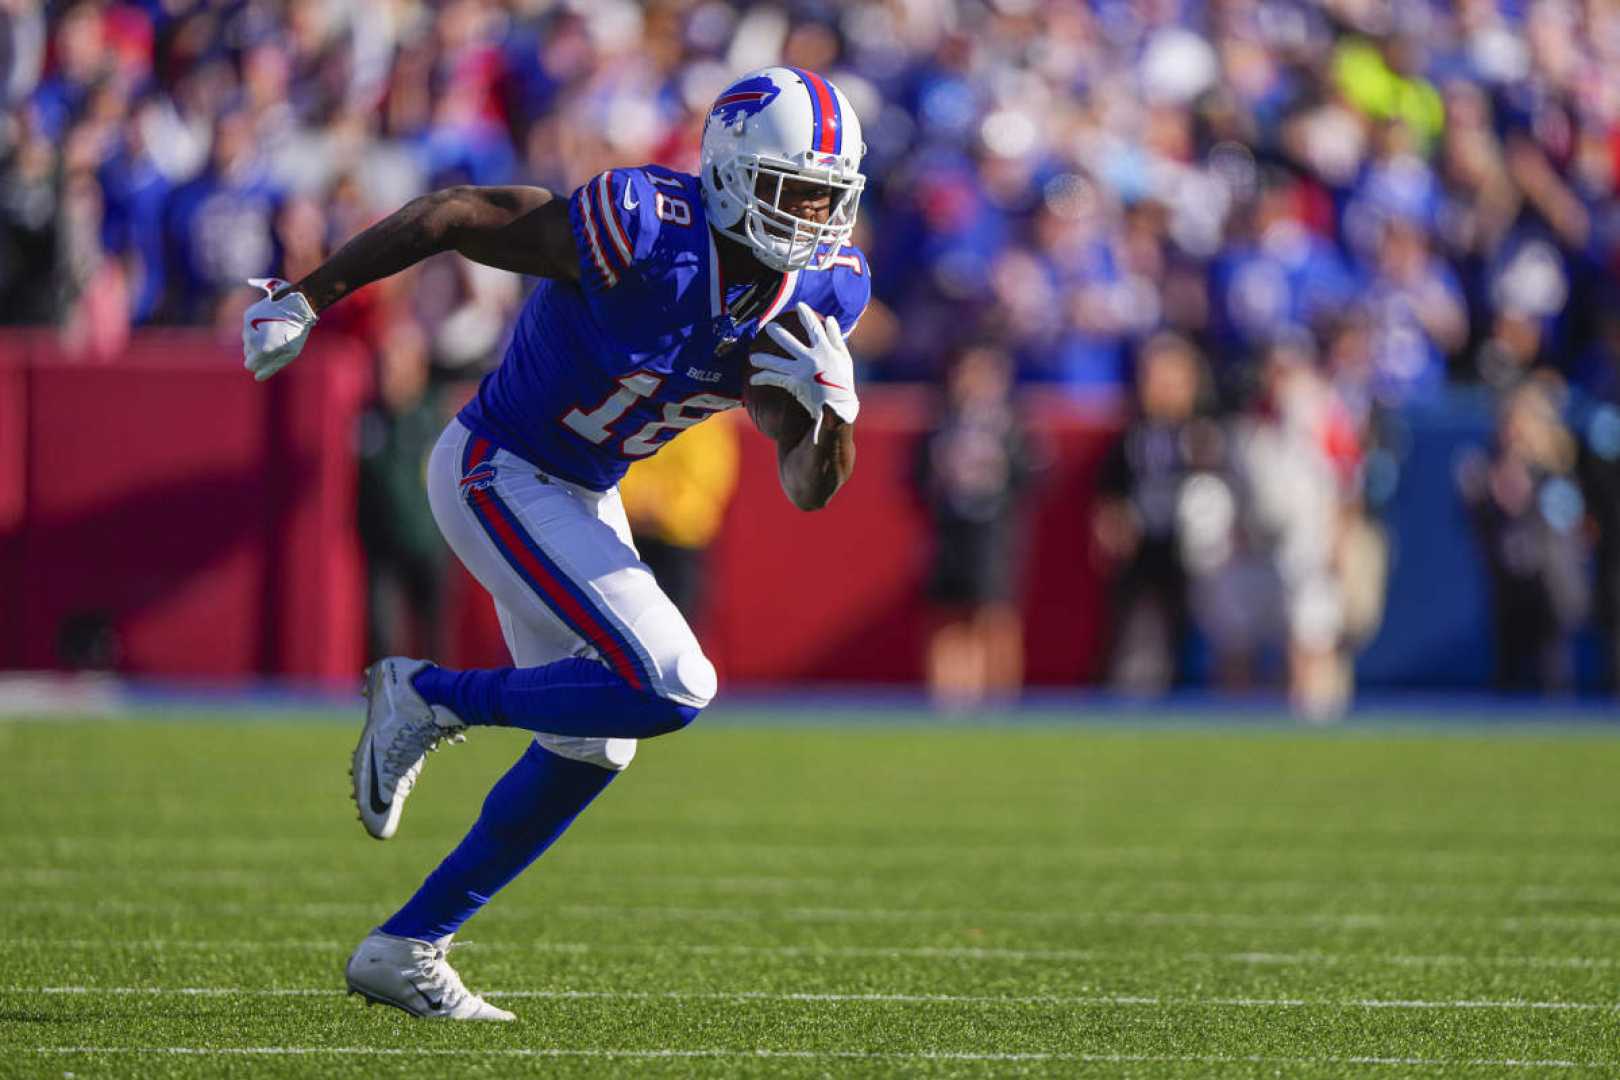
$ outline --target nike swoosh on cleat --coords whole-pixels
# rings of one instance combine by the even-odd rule
[[[373,812],[377,814],[387,814],[390,808],[390,803],[382,799],[381,792],[378,783],[378,772],[375,757],[375,743],[368,750],[370,765],[370,801]]]
[[[431,998],[414,983],[410,983],[411,987],[418,995],[429,1009],[436,1012],[440,1010],[442,1006],[442,999],[436,1000]]]
[[[259,317],[250,321],[250,329],[258,329],[261,324],[279,322],[293,325],[297,325],[297,321],[289,318],[275,317]]]

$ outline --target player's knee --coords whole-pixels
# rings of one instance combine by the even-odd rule
[[[714,697],[717,687],[717,677],[714,667],[698,646],[694,643],[659,666],[659,676],[646,699],[649,711],[644,715],[642,734],[646,737],[673,733],[689,725]]]
[[[684,726],[712,701],[718,689],[717,673],[713,665],[699,647],[694,644],[679,653],[663,672],[657,694],[690,715],[680,726]]]
[[[620,771],[628,766],[636,754],[637,740],[629,738],[607,738],[572,736],[549,734],[536,734],[535,741],[544,748],[560,756],[613,771]]]
[[[637,730],[641,737],[648,738],[674,733],[688,726],[702,710],[702,706],[692,704],[659,694],[648,694],[643,696],[643,704],[637,711]]]

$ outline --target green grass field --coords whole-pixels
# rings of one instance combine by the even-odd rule
[[[0,989],[0,1076],[672,1076],[681,1075],[1507,1076],[1620,1074],[1620,738],[1593,730],[1358,731],[789,725],[732,719],[655,742],[564,840],[466,929],[454,959],[470,986],[520,1014],[515,1025],[425,1023],[342,996],[341,965],[353,944],[403,898],[469,823],[486,788],[523,745],[517,732],[478,731],[468,744],[433,756],[396,839],[382,845],[364,836],[347,798],[351,727],[318,717],[196,717],[173,722],[0,722],[0,891],[5,963]]]

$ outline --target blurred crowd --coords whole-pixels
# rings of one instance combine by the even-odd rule
[[[349,234],[422,191],[452,183],[533,182],[567,190],[604,167],[650,161],[691,168],[707,103],[735,73],[778,61],[829,73],[863,116],[869,180],[859,239],[875,267],[875,301],[856,338],[866,378],[944,381],[966,327],[1014,381],[1052,383],[1126,423],[1095,523],[1097,547],[1116,572],[1118,625],[1113,679],[1148,689],[1175,681],[1193,626],[1218,643],[1215,670],[1242,684],[1261,640],[1282,641],[1292,689],[1308,707],[1330,712],[1347,690],[1352,651],[1377,626],[1387,553],[1376,510],[1390,483],[1384,416],[1438,402],[1460,382],[1500,398],[1503,418],[1497,446],[1458,470],[1458,490],[1475,510],[1504,612],[1535,610],[1539,657],[1589,614],[1620,626],[1620,362],[1620,4],[1612,0],[883,0],[874,3],[579,0],[287,0],[0,3],[0,322],[55,322],[89,355],[116,355],[133,324],[210,323],[233,335],[249,275],[300,276]],[[523,283],[454,260],[431,262],[334,311],[410,387],[419,369],[472,375],[496,359]],[[1600,587],[1572,587],[1547,567],[1596,553]],[[1567,664],[1536,660],[1506,681],[1565,685]],[[377,445],[406,404],[382,407]]]

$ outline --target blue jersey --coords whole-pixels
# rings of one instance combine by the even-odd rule
[[[542,281],[524,304],[503,362],[484,379],[476,396],[459,414],[463,424],[548,473],[598,491],[614,486],[634,460],[654,454],[663,443],[712,414],[741,404],[751,341],[768,322],[802,302],[822,315],[836,317],[846,333],[855,326],[870,296],[868,267],[859,249],[845,247],[819,268],[786,273],[768,296],[749,296],[751,285],[724,281],[715,242],[705,218],[698,178],[655,166],[603,172],[572,194],[570,212],[581,266],[579,282]],[[803,333],[795,317],[783,324],[802,339]]]

